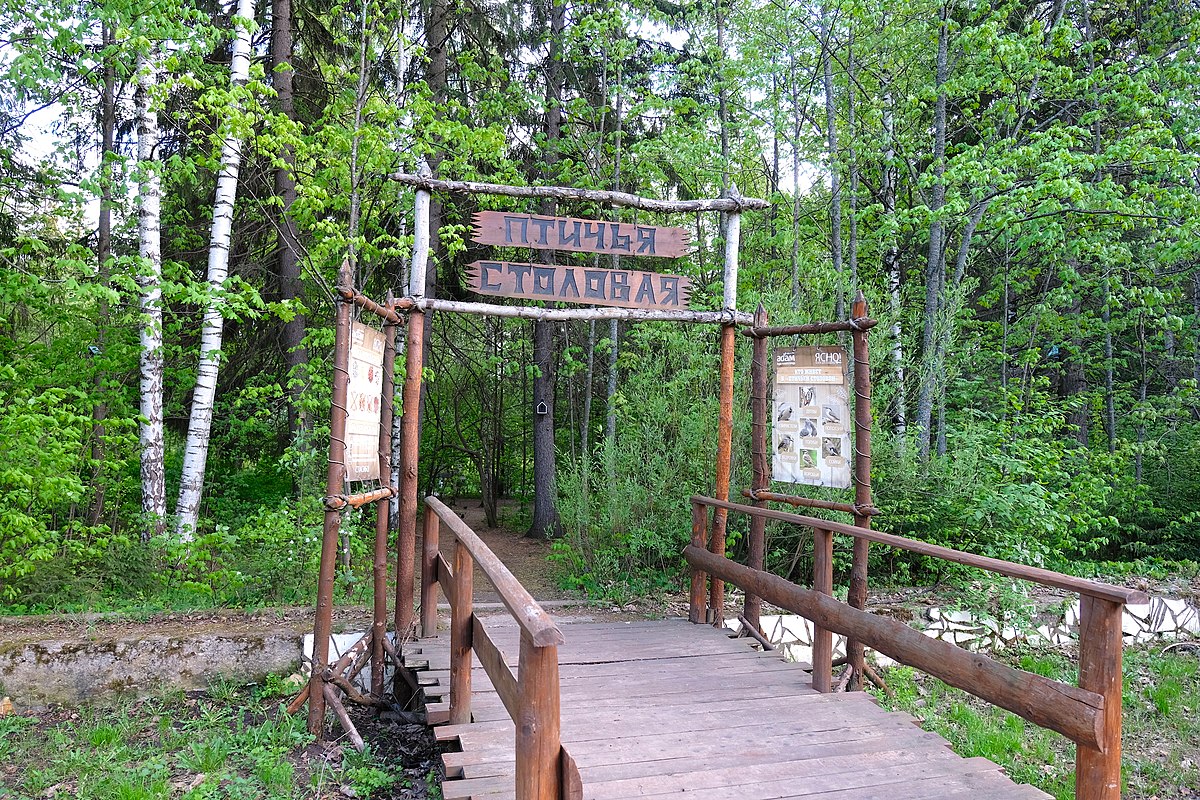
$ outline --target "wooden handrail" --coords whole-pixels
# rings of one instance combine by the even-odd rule
[[[990,703],[1005,708],[1041,726],[1055,730],[1079,744],[1099,748],[1102,740],[1104,699],[1100,695],[1032,673],[1012,669],[982,654],[969,652],[950,643],[933,639],[898,621],[852,608],[820,591],[803,588],[777,576],[755,570],[691,545],[683,553],[689,564],[731,582],[777,606],[810,619],[826,631],[857,639],[879,652],[965,690]]]
[[[1043,569],[961,551],[912,539],[836,522],[772,509],[767,509],[696,495],[691,498],[693,502],[775,520],[833,532],[892,546],[912,552],[1000,574],[1078,593],[1084,596],[1125,604],[1143,604],[1149,602],[1145,591],[1107,584]]]
[[[561,745],[559,676],[557,646],[565,641],[561,630],[522,585],[469,526],[436,497],[427,497],[422,559],[421,614],[423,636],[437,634],[436,597],[438,585],[443,588],[451,607],[450,724],[457,725],[471,722],[471,673],[473,652],[493,684],[515,726],[515,794],[524,800],[579,800],[582,795],[578,769]],[[518,669],[515,675],[480,618],[473,613],[473,572],[476,564],[491,582],[521,629]],[[443,523],[456,540],[452,569],[439,550],[439,529]]]
[[[709,506],[813,528],[814,536],[814,590],[804,589],[783,579],[714,555],[694,543],[685,549],[685,558],[692,567],[693,585],[706,574],[735,583],[745,590],[814,621],[812,687],[822,692],[831,690],[832,666],[831,631],[863,643],[903,663],[909,664],[1039,725],[1062,733],[1076,743],[1076,800],[1120,800],[1122,703],[1122,612],[1124,604],[1148,602],[1145,592],[1105,584],[826,520],[693,495],[693,525],[706,520]],[[832,533],[839,533],[974,567],[1080,593],[1080,648],[1078,688],[1002,665],[989,658],[928,637],[903,624],[855,609],[832,598]],[[692,621],[704,615],[693,596]]]
[[[544,646],[563,644],[565,640],[560,629],[503,563],[462,519],[435,497],[431,496],[425,499],[426,506],[434,511],[440,519],[465,546],[481,570],[494,586],[503,603],[535,645]]]

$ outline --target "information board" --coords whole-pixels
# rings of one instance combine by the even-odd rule
[[[839,347],[807,346],[794,348],[779,348],[774,351],[775,375],[772,409],[772,455],[773,479],[777,481],[840,488],[851,486],[850,445],[850,422],[847,385],[847,361],[845,349]]]
[[[379,430],[382,401],[382,379],[385,338],[382,332],[363,324],[352,323],[347,402],[345,465],[349,481],[365,481],[379,478]]]

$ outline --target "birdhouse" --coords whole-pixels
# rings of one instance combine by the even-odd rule
[[[537,415],[545,415],[549,413],[549,408],[546,402],[542,401],[537,404],[535,411]]]

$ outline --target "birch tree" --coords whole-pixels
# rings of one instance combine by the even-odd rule
[[[177,506],[178,533],[182,540],[190,540],[197,526],[212,425],[214,399],[220,363],[223,330],[222,293],[228,274],[233,214],[242,150],[242,141],[232,125],[241,107],[236,91],[248,81],[254,5],[250,0],[238,0],[237,12],[232,24],[238,28],[231,62],[231,86],[234,98],[232,112],[225,121],[221,151],[220,172],[217,179],[207,269],[209,296],[203,322],[197,383],[194,391]]]
[[[150,531],[159,536],[165,530],[166,512],[163,418],[163,340],[161,291],[162,265],[160,241],[161,217],[161,189],[157,149],[159,135],[157,115],[152,98],[157,81],[157,69],[155,55],[152,48],[150,53],[137,56],[137,88],[135,94],[138,122],[138,222],[140,267],[137,278],[141,314],[140,331],[140,417],[139,433],[143,513],[149,518],[149,527],[143,529],[143,538],[148,538]]]

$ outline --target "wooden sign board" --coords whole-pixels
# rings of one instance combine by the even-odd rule
[[[845,349],[838,347],[808,346],[776,349],[774,353],[776,370],[772,410],[772,473],[775,481],[842,488],[851,486],[850,431],[847,384],[847,361]]]
[[[632,270],[619,270],[562,265],[541,265],[495,261],[476,261],[468,266],[468,288],[480,294],[533,300],[554,301],[632,308],[672,310],[687,309],[691,291],[691,280],[687,277]]]
[[[352,323],[347,394],[346,447],[344,461],[347,479],[351,481],[373,480],[380,478],[379,442],[383,376],[384,333],[366,325]]]
[[[551,217],[490,211],[475,213],[472,241],[480,244],[632,256],[679,257],[689,253],[689,232],[683,228],[652,226],[572,218]]]

